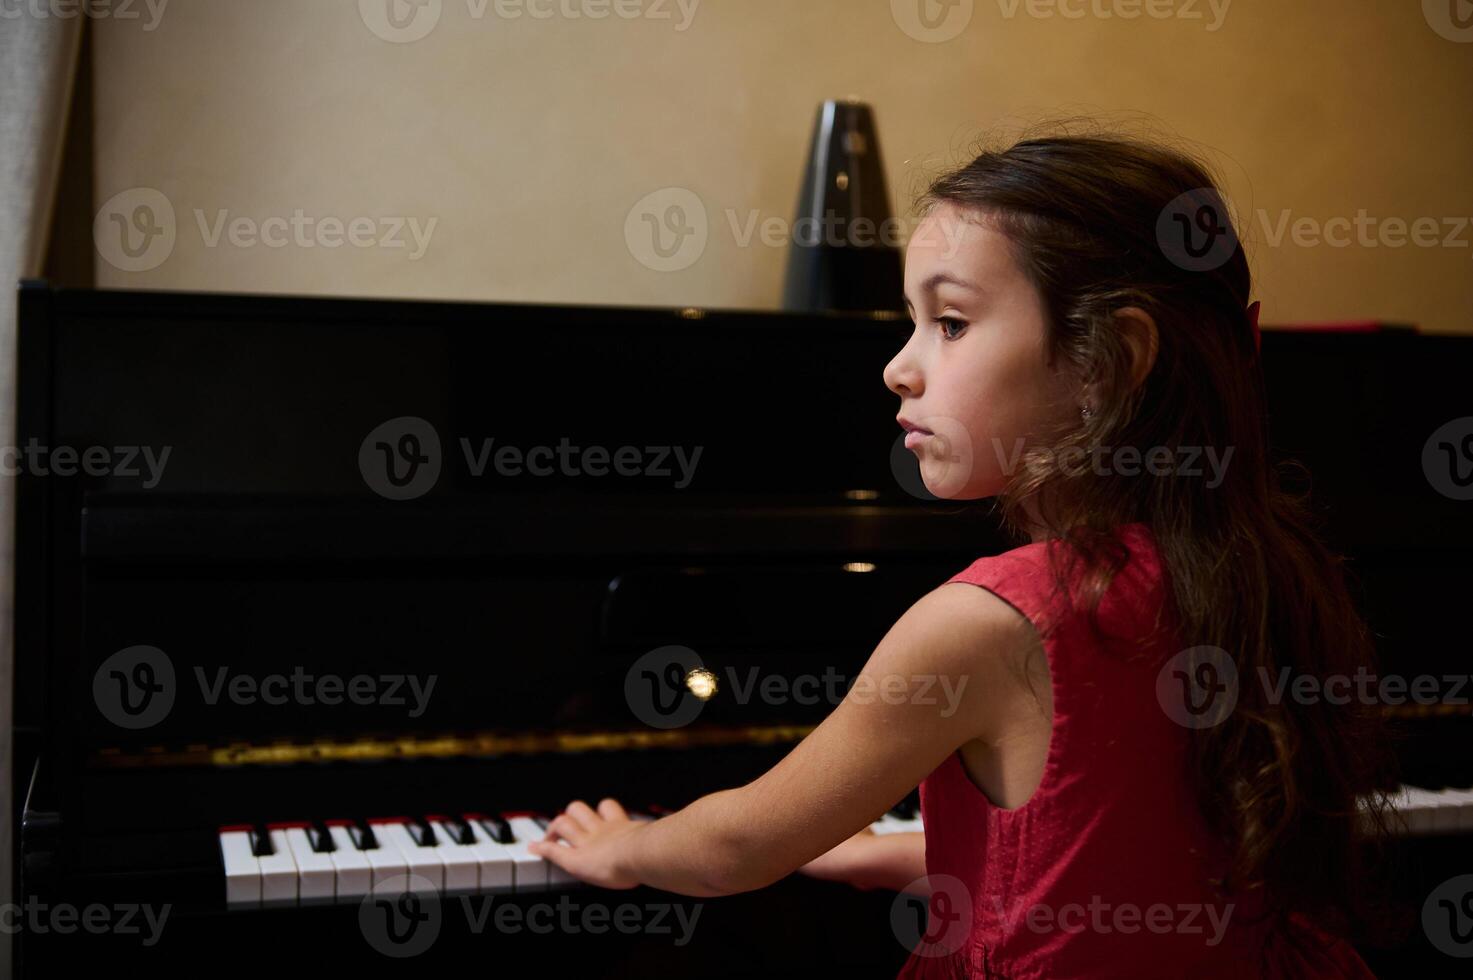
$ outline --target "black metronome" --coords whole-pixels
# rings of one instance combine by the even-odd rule
[[[814,128],[803,185],[797,204],[784,287],[783,309],[798,311],[903,311],[903,280],[899,224],[892,219],[873,113],[867,104],[851,100],[827,100],[820,106]]]

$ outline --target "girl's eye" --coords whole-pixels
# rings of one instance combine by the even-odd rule
[[[943,328],[944,334],[948,340],[954,340],[966,326],[965,322],[953,317],[938,317],[935,322]],[[954,330],[948,329],[952,327],[956,328]]]

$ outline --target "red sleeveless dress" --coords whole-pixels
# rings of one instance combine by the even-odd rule
[[[986,587],[1021,612],[1039,631],[1050,665],[1055,703],[1051,737],[1043,779],[1028,803],[1011,810],[998,808],[977,788],[954,752],[920,784],[928,877],[932,887],[927,929],[899,974],[902,978],[993,977],[1017,980],[1080,978],[1375,978],[1349,944],[1329,936],[1297,917],[1280,926],[1269,925],[1253,901],[1222,896],[1209,882],[1224,869],[1224,846],[1210,833],[1191,790],[1186,754],[1191,732],[1168,716],[1157,696],[1157,677],[1167,660],[1182,648],[1150,527],[1137,523],[1118,530],[1131,555],[1102,598],[1097,619],[1104,639],[1093,636],[1082,603],[1056,593],[1046,550],[1064,546],[1060,542],[1036,543],[977,561],[948,580]]]

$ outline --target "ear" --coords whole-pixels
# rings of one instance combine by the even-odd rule
[[[1152,316],[1141,308],[1132,306],[1115,311],[1116,322],[1131,352],[1131,391],[1137,390],[1144,381],[1155,363],[1159,347],[1159,338],[1156,324]]]

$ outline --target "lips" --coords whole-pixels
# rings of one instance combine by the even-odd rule
[[[914,423],[902,417],[897,417],[898,422],[905,432],[904,443],[905,448],[912,449],[934,434],[929,430]]]

